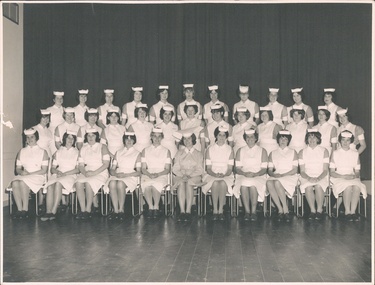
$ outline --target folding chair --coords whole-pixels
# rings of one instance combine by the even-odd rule
[[[367,218],[367,210],[366,199],[363,198],[363,194],[361,193],[360,192],[360,197],[358,201],[358,205],[357,209],[358,213],[361,217]],[[339,207],[336,207],[336,218],[338,218],[339,214]],[[338,199],[340,198],[343,199],[343,192],[341,192],[338,196],[337,200]],[[364,213],[361,213],[361,204],[363,203],[364,207]],[[361,202],[361,201],[364,201],[362,203]]]
[[[299,185],[298,184],[296,196],[299,195],[299,199],[298,197],[297,200],[298,203],[296,208],[297,210],[296,216],[299,218],[305,217],[304,216],[304,203],[305,193],[302,193]],[[323,207],[325,207],[325,211],[328,216],[331,217],[331,200],[330,198],[332,189],[330,184],[325,191],[324,194],[324,202]],[[301,202],[301,205],[298,204]],[[301,209],[301,214],[300,211],[300,207]]]
[[[194,190],[194,197],[196,201],[197,211],[198,218],[202,216],[202,212],[201,207],[202,207],[201,202],[202,198],[201,187],[194,187],[193,192]],[[175,189],[171,191],[172,202],[171,200],[172,205],[171,214],[173,216],[175,212],[175,210],[177,206],[178,201],[177,196],[177,189]]]
[[[232,194],[226,193],[226,198],[229,199],[230,213],[231,217],[234,217],[238,216],[238,206],[237,199]],[[204,210],[202,216],[205,216],[207,213],[207,198],[208,196],[212,196],[211,189],[205,194],[202,195],[204,196],[203,203],[204,207],[203,205]]]

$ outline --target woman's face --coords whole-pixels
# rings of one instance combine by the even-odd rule
[[[310,147],[314,147],[318,145],[318,139],[314,134],[310,134],[308,137],[308,144]]]
[[[55,95],[54,103],[55,101],[55,105],[60,106],[62,106],[63,102],[63,96],[59,95],[57,95],[56,97]]]
[[[278,143],[281,148],[284,148],[288,146],[289,140],[287,137],[283,136],[279,139]]]
[[[217,122],[222,120],[222,116],[220,112],[216,111],[215,110],[212,114],[212,116],[213,120]]]
[[[217,143],[220,145],[223,145],[226,141],[226,133],[224,132],[219,132],[216,138],[217,139]]]
[[[40,120],[40,124],[43,126],[46,126],[50,121],[50,116],[43,116],[43,114]]]
[[[320,110],[319,112],[318,110],[318,118],[319,122],[326,122],[327,120],[327,119],[326,115],[324,111]]]
[[[33,135],[27,135],[26,138],[27,145],[31,146],[35,146],[37,144],[37,140],[35,134],[31,134]]]
[[[194,94],[192,90],[191,89],[187,89],[185,92],[185,94],[186,100],[191,101],[193,98]]]
[[[298,111],[294,111],[293,114],[293,121],[297,123],[301,121],[302,120],[302,116]]]
[[[277,101],[278,97],[278,94],[273,92],[271,93],[269,93],[268,99],[269,97],[269,102],[273,103]]]
[[[154,146],[156,146],[160,145],[162,138],[163,140],[163,135],[160,133],[154,133],[154,131],[151,135],[151,139]]]
[[[142,109],[138,109],[138,119],[142,121],[145,121],[147,116],[147,115],[146,111]]]
[[[132,147],[134,144],[134,142],[132,138],[128,136],[128,137],[125,138],[125,145],[128,149]]]
[[[94,133],[87,133],[87,141],[89,145],[92,145],[96,143],[96,134]]]
[[[330,94],[328,93],[324,95],[324,102],[326,105],[330,105],[328,104],[332,103],[332,97],[334,97]]]
[[[340,124],[345,124],[349,122],[348,118],[346,114],[339,116],[339,120]]]
[[[119,119],[119,115],[116,113],[112,113],[109,117],[110,124],[113,125],[117,124]]]
[[[246,116],[244,112],[238,112],[237,117],[237,121],[238,119],[239,123],[245,123],[247,120]]]
[[[239,94],[241,101],[246,101],[248,99],[249,95],[249,93],[241,93]]]
[[[65,113],[65,121],[69,124],[73,123],[74,121],[74,113],[72,112],[67,112],[69,113]]]
[[[163,115],[163,122],[167,124],[168,123],[171,121],[172,116],[172,112],[170,111],[165,111]]]
[[[186,109],[186,111],[187,117],[191,119],[192,117],[193,119],[195,115],[195,111],[194,107],[190,106]]]
[[[218,93],[214,90],[210,92],[210,95],[211,101],[216,102],[218,99]]]
[[[139,91],[135,91],[133,95],[134,101],[137,102],[141,102],[142,98],[142,93]]]
[[[169,94],[168,96],[168,92],[167,90],[163,90],[163,91],[159,93],[160,97],[160,100],[163,101],[167,101]]]
[[[346,150],[350,148],[351,140],[350,138],[342,137],[340,143],[342,148]]]
[[[73,135],[69,134],[66,139],[66,140],[65,146],[68,148],[72,147],[74,142],[74,138]]]
[[[298,104],[301,103],[302,103],[302,97],[301,95],[297,93],[293,93],[293,98],[294,102]]]
[[[113,101],[113,94],[106,94],[105,96],[105,100],[108,105],[111,105]]]
[[[267,111],[265,111],[261,112],[261,115],[260,115],[262,122],[266,123],[270,120],[269,115]]]
[[[79,95],[79,100],[80,104],[84,105],[87,100],[87,95],[83,94],[81,95]]]
[[[252,135],[246,135],[246,140],[245,140],[247,144],[249,147],[253,147],[256,143],[256,138],[254,134],[250,134]]]
[[[96,114],[89,114],[88,117],[88,121],[90,125],[94,125],[97,121],[98,117]]]
[[[193,146],[193,141],[191,136],[189,137],[185,137],[183,138],[183,142],[186,148],[191,149]]]

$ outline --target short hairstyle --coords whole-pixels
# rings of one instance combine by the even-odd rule
[[[289,114],[292,119],[293,119],[293,116],[294,112],[298,112],[301,116],[302,121],[305,117],[305,112],[302,108],[302,110],[298,109],[293,109],[293,107],[290,111],[290,114]]]
[[[240,113],[244,113],[246,117],[247,120],[250,118],[251,114],[249,110],[247,108],[245,112],[238,112],[236,109],[234,116],[238,121],[238,114]]]
[[[259,112],[260,114],[259,113],[260,117],[263,112],[267,112],[269,116],[269,120],[273,121],[274,116],[273,115],[272,111],[270,110],[263,110]]]
[[[87,122],[88,122],[89,116],[91,115],[95,115],[96,116],[96,120],[98,120],[99,116],[99,114],[97,113],[88,113],[88,111],[85,111],[84,117]]]
[[[105,101],[106,95],[109,93],[103,93],[102,96],[101,101],[103,104],[106,103],[106,99]],[[115,101],[115,97],[114,93],[110,93],[113,97],[112,103],[116,102]]]
[[[160,115],[159,116],[161,120],[163,120],[163,116],[165,112],[171,112],[171,119],[172,119],[174,115],[174,111],[173,110],[171,111],[165,111],[164,108],[161,108],[160,111]]]
[[[163,132],[159,133],[160,132],[154,132],[152,131],[150,135],[150,137],[153,144],[152,136],[155,134],[161,134],[162,136],[162,140],[164,137],[164,133]]]
[[[40,140],[39,139],[39,131],[38,133],[37,129],[33,135],[35,135],[36,141]],[[22,134],[24,138],[25,143],[26,141],[27,134],[26,136],[23,132]]]
[[[250,95],[251,91],[251,86],[246,84],[239,84],[242,86],[248,86],[248,90],[249,91],[246,93]],[[238,86],[237,91],[237,95],[239,96],[241,94],[245,94],[240,92],[240,88]]]
[[[184,97],[187,91],[191,91],[193,93],[193,97],[195,95],[195,91],[193,87],[186,87],[188,88],[184,88],[183,91],[183,95]]]
[[[280,138],[284,137],[288,139],[288,145],[287,143],[288,147],[292,138],[292,136],[290,133],[289,135],[283,134],[278,133],[276,138],[278,145],[279,143]]]
[[[120,119],[120,114],[117,112],[107,112],[106,119],[106,123],[107,125],[110,124],[110,119],[109,119],[112,114],[116,114],[118,118],[118,123]]]
[[[195,145],[197,141],[196,135],[193,133],[192,134],[190,137],[192,138],[192,144]],[[185,146],[184,139],[186,137],[182,137],[181,141],[180,142],[181,145]]]
[[[148,116],[148,108],[144,107],[136,107],[134,110],[134,117],[138,119],[138,113],[140,109],[146,112],[146,116]]]
[[[259,136],[260,135],[256,132],[255,131],[253,135],[255,136],[256,140],[256,142],[258,142]],[[244,132],[243,137],[244,140],[246,141],[247,136],[250,136],[248,135]]]
[[[304,89],[303,89],[299,92],[291,92],[291,96],[293,100],[293,94],[295,93],[299,94],[302,98],[302,100],[305,96]]]
[[[348,119],[348,120],[350,123],[352,118],[350,113],[348,112],[345,113],[345,114]],[[340,117],[337,113],[336,111],[336,120],[338,123],[340,127],[341,125],[339,118]]]
[[[36,113],[36,118],[38,123],[40,123],[42,118],[45,117],[49,117],[49,123],[47,124],[47,128],[49,125],[51,120],[51,116],[50,114],[44,115],[42,114],[40,110]]]
[[[347,133],[351,134],[350,142],[353,143],[354,141],[354,137],[353,133],[349,132],[351,131],[346,130],[342,131],[339,135],[338,140],[341,146],[341,141],[343,137],[342,134],[343,133]]]
[[[86,96],[87,99],[87,95],[88,94],[80,94],[78,91],[76,94],[76,99],[78,103],[79,101],[79,99],[81,95],[82,95]]]
[[[193,107],[195,111],[195,114],[198,113],[198,106],[195,104],[189,105],[185,104],[184,108],[184,112],[187,113],[187,109],[190,107]]]
[[[215,143],[217,141],[217,137],[220,132],[219,129],[219,127],[216,127],[214,131]],[[229,132],[227,131],[225,133],[227,139],[229,136]]]
[[[63,116],[63,117],[65,121],[65,117],[67,113],[64,109]],[[68,112],[73,114],[73,118],[75,118],[75,112]]]
[[[96,142],[100,142],[100,136],[98,131],[94,132],[94,133],[96,136],[95,140]],[[84,143],[87,143],[88,142],[87,137],[88,133],[86,132],[84,136]]]
[[[210,95],[212,91],[215,91],[217,94],[218,99],[220,95],[220,89],[219,88],[215,90],[209,90],[208,88],[207,93],[207,95],[210,99]]]
[[[169,98],[169,89],[164,89],[166,88],[162,89],[158,88],[156,92],[156,96],[159,100],[160,99],[160,95],[163,91],[167,91],[168,95]]]
[[[318,140],[317,144],[319,144],[317,145],[321,144],[322,139],[321,138],[321,133],[319,132],[306,132],[305,137],[305,144],[308,145],[308,138],[310,135],[314,135]]]
[[[324,100],[325,95],[329,95],[328,94],[332,96],[332,102],[335,102],[337,95],[336,97],[336,92],[324,92],[323,95],[322,100],[323,98],[323,102]]]
[[[125,141],[128,137],[129,138],[133,140],[133,144],[136,144],[136,137],[135,133],[134,135],[128,135],[124,134],[122,138],[123,143],[125,146]]]
[[[66,144],[66,140],[69,135],[67,132],[65,132],[62,139],[62,146],[64,146],[65,148]],[[75,146],[77,141],[77,136],[72,134],[70,135],[72,135],[74,140],[73,142],[73,146]]]
[[[220,113],[222,118],[223,116],[224,118],[225,111],[223,106],[222,106],[218,109],[211,109],[211,114],[218,113]]]
[[[329,110],[325,109],[319,109],[317,113],[318,116],[319,111],[323,111],[324,112],[326,117],[326,121],[328,121],[330,117],[331,114]]]

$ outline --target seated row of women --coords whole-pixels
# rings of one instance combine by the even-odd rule
[[[161,193],[168,183],[168,174],[173,173],[172,190],[177,189],[177,193],[181,215],[179,219],[190,219],[194,187],[201,187],[204,194],[211,192],[214,220],[224,220],[223,209],[227,195],[233,195],[237,198],[241,197],[245,212],[245,220],[256,220],[256,204],[269,193],[278,211],[278,219],[290,220],[287,202],[287,197],[292,197],[299,180],[301,192],[305,193],[311,212],[311,218],[321,219],[324,194],[330,181],[336,198],[342,191],[347,220],[357,220],[356,212],[360,191],[366,199],[366,188],[359,178],[360,165],[358,152],[350,148],[355,136],[349,131],[344,131],[339,134],[340,149],[334,150],[330,158],[327,149],[321,146],[321,133],[316,129],[308,129],[304,136],[307,146],[298,153],[288,146],[294,137],[286,130],[279,131],[276,140],[279,146],[268,155],[266,150],[257,144],[260,135],[252,129],[243,131],[243,138],[246,144],[235,153],[229,143],[229,128],[224,124],[214,128],[214,143],[207,148],[204,155],[194,147],[198,141],[195,134],[186,132],[182,136],[181,145],[173,160],[169,149],[163,146],[164,134],[162,128],[153,128],[150,136],[152,144],[139,151],[135,148],[138,138],[135,132],[125,132],[122,136],[122,145],[112,157],[106,145],[100,143],[99,131],[95,128],[87,129],[84,138],[84,143],[80,151],[75,147],[77,133],[69,131],[64,133],[61,146],[53,157],[51,171],[52,175],[45,184],[49,160],[47,152],[37,145],[39,134],[35,129],[25,130],[27,146],[20,151],[17,157],[16,174],[11,186],[18,210],[14,217],[23,219],[27,214],[29,193],[30,188],[35,194],[42,188],[46,195],[47,212],[41,220],[54,220],[63,194],[68,194],[75,189],[81,210],[76,219],[85,219],[90,217],[94,197],[100,189],[110,194],[114,212],[111,218],[124,219],[125,194],[137,188],[140,178],[140,185],[149,209],[148,217],[158,216]],[[301,170],[298,177],[298,165]]]

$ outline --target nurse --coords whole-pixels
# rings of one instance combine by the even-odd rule
[[[328,120],[328,124],[329,123],[337,128],[338,126],[337,115],[337,111],[341,110],[343,109],[339,106],[335,104],[337,94],[335,88],[324,88],[324,91],[323,100],[327,109],[330,113],[331,115]]]
[[[157,96],[159,100],[159,102],[153,105],[150,109],[149,115],[149,119],[151,123],[160,124],[163,120],[160,116],[160,112],[162,108],[162,107],[167,106],[171,107],[173,110],[173,116],[171,119],[172,122],[175,122],[176,116],[176,112],[174,106],[170,103],[168,102],[169,92],[169,86],[167,85],[160,85],[158,88],[157,92]]]
[[[87,97],[89,90],[87,89],[82,89],[78,90],[78,99],[79,103],[75,108],[74,106],[75,118],[75,123],[79,125],[81,127],[87,124],[87,122],[85,119],[85,115],[86,111],[90,108],[86,105]]]
[[[233,109],[233,119],[236,123],[236,119],[234,116],[235,112],[238,107],[245,107],[249,110],[250,114],[250,116],[248,120],[251,125],[254,121],[257,125],[259,122],[259,105],[255,102],[249,99],[250,90],[250,86],[248,85],[239,85],[238,92],[238,96],[240,97],[240,101],[234,104]]]
[[[121,118],[121,111],[119,107],[114,105],[113,106],[114,96],[114,90],[112,89],[105,89],[104,92],[104,96],[105,104],[102,105],[98,107],[98,112],[99,116],[97,124],[100,128],[105,129],[107,124],[106,122],[106,118],[108,109],[118,109],[118,112],[120,115]]]
[[[178,105],[177,110],[177,119],[180,126],[181,122],[181,121],[187,118],[187,115],[185,111],[185,105],[194,103],[193,104],[197,105],[198,109],[197,113],[196,113],[195,117],[199,119],[202,119],[202,107],[200,103],[194,99],[195,92],[194,88],[194,84],[184,84],[183,87],[183,96],[185,97],[185,101],[182,102]]]
[[[268,97],[269,103],[265,106],[271,109],[273,116],[273,121],[278,124],[284,129],[287,124],[288,120],[287,107],[281,104],[277,101],[278,97],[279,88],[269,88],[269,92]]]
[[[62,91],[53,91],[54,99],[53,97],[54,105],[46,109],[51,113],[50,119],[50,123],[49,127],[52,133],[54,134],[55,130],[56,127],[64,122],[63,114],[64,114],[63,102],[64,92]]]
[[[143,92],[143,87],[132,87],[132,95],[133,101],[127,103],[123,105],[122,110],[122,125],[124,125],[127,129],[133,123],[137,120],[135,113],[135,109],[136,109],[138,105],[142,104]],[[148,117],[146,119],[148,122]]]
[[[291,116],[291,110],[300,107],[305,111],[305,119],[310,128],[311,127],[312,127],[314,122],[314,118],[312,109],[310,106],[303,103],[303,99],[305,96],[305,94],[302,87],[298,88],[295,88],[291,89],[292,97],[295,104],[289,107],[287,107],[287,114],[289,115],[288,122],[292,122],[293,118]]]
[[[219,95],[220,93],[218,85],[211,85],[213,86],[208,86],[208,94],[211,100],[211,101],[205,104],[203,110],[203,117],[205,121],[206,125],[211,122],[213,121],[211,110],[211,106],[218,104],[222,105],[224,108],[224,121],[228,122],[229,113],[229,109],[227,105],[219,100]]]

